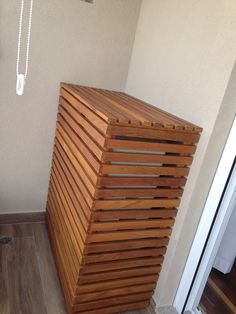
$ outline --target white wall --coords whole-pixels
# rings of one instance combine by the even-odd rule
[[[220,152],[216,155],[211,156],[207,163],[208,167],[202,167],[207,148],[233,66],[236,54],[236,4],[234,0],[221,1],[206,0],[202,1],[188,0],[144,0],[142,4],[126,87],[126,92],[144,100],[203,127],[203,132],[198,148],[176,221],[156,292],[156,301],[158,305],[168,305],[172,303],[184,265],[212,177],[206,177],[209,173],[213,175]],[[227,135],[229,126],[225,125],[222,134]]]
[[[15,95],[15,69],[20,1],[0,0],[0,7],[0,208],[0,212],[43,210],[45,207],[53,142],[60,81],[65,81],[100,87],[123,90],[125,85],[141,0],[97,0],[93,5],[77,0],[40,0],[34,1],[32,32],[32,44],[30,54],[30,64],[27,83],[24,96],[20,97]]]

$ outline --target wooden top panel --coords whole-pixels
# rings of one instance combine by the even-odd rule
[[[133,126],[137,126],[175,130],[198,133],[202,131],[202,129],[195,125],[177,117],[157,108],[140,100],[121,92],[112,91],[75,85],[71,84],[61,83],[61,87],[67,91],[93,111],[101,118],[109,124],[122,124]]]

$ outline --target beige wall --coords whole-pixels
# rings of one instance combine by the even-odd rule
[[[15,95],[15,72],[17,37],[20,1],[0,0],[0,7],[0,208],[1,212],[43,210],[45,206],[54,133],[57,107],[59,82],[64,81],[120,90],[124,90],[141,0],[98,0],[92,5],[76,0],[40,0],[34,2],[32,33],[32,43],[30,55],[30,64],[27,83],[24,96],[20,97]]]
[[[206,151],[222,101],[234,62],[236,53],[236,4],[235,0],[221,1],[206,0],[202,1],[188,0],[144,0],[142,4],[130,66],[126,88],[127,92],[199,125],[204,129],[178,214],[170,243],[157,288],[155,297],[158,305],[168,305],[172,303],[194,233],[219,156],[222,145],[222,140],[215,155],[211,155],[210,161],[206,156]],[[229,128],[228,122],[234,118],[231,106],[231,115],[221,131],[222,138],[225,138]]]

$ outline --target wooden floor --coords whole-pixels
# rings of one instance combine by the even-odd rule
[[[66,314],[64,302],[49,242],[46,227],[44,223],[20,223],[18,224],[0,224],[0,238],[3,236],[9,236],[13,238],[11,243],[6,244],[0,244],[0,314]],[[152,314],[152,308],[128,312],[127,314]]]
[[[214,269],[211,272],[210,277],[209,277],[201,299],[200,306],[203,311],[208,314],[236,314],[236,264],[232,269],[230,273],[225,275]]]

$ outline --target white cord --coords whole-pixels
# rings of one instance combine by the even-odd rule
[[[25,69],[24,78],[26,79],[28,71],[29,59],[30,40],[31,36],[32,15],[33,7],[33,0],[31,0],[30,7],[29,17],[28,30],[27,41],[26,52]],[[21,7],[19,25],[18,46],[17,52],[16,71],[17,77],[19,74],[19,68],[20,58],[21,46],[22,28],[22,24],[24,8],[24,0],[21,0]]]

